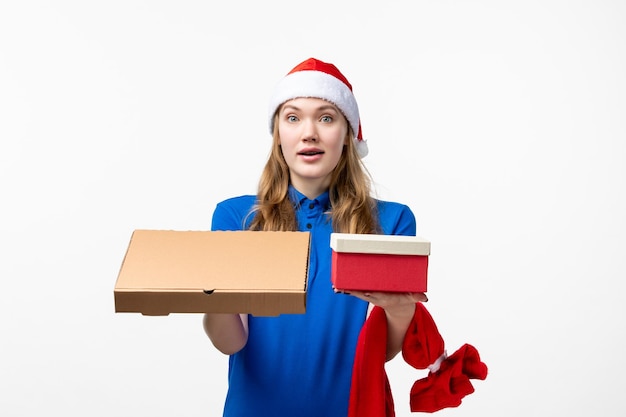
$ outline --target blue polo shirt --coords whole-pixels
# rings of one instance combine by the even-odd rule
[[[291,187],[288,194],[294,205],[299,230],[311,232],[310,262],[306,314],[297,315],[287,314],[276,317],[261,317],[249,316],[249,337],[245,347],[229,359],[228,389],[223,416],[230,417],[347,417],[352,368],[358,335],[366,318],[368,303],[348,295],[334,293],[331,282],[331,262],[330,235],[333,229],[327,214],[330,208],[328,192],[312,200]],[[256,201],[256,196],[247,195],[224,200],[217,205],[212,218],[212,230],[246,230],[252,219],[251,211]],[[377,200],[379,221],[383,234],[416,235],[415,216],[406,205]]]

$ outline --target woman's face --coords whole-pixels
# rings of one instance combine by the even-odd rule
[[[284,103],[279,110],[278,121],[279,142],[281,146],[283,155],[290,170],[290,178],[293,186],[309,198],[315,198],[326,190],[330,184],[331,174],[341,158],[348,129],[347,121],[339,109],[328,101],[316,98],[296,98]]]

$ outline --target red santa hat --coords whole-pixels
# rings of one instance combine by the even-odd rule
[[[414,315],[403,340],[402,355],[405,362],[417,369],[429,369],[428,376],[415,381],[410,392],[410,411],[415,412],[424,412],[431,413],[450,407],[459,407],[464,397],[475,392],[470,379],[486,380],[488,370],[487,365],[482,361],[476,348],[466,343],[448,357],[444,341],[431,315],[422,303],[417,303]],[[374,306],[359,335],[355,355],[350,392],[348,417],[395,417],[394,401],[389,380],[385,369],[387,342],[387,321],[385,311],[380,307]]]
[[[280,105],[289,100],[300,97],[311,97],[324,99],[332,103],[342,111],[353,131],[356,148],[360,157],[366,156],[368,152],[368,147],[362,135],[358,106],[350,84],[346,78],[333,64],[324,62],[314,58],[309,58],[296,66],[277,84],[270,98],[269,111],[269,123],[270,133],[273,132],[274,115]]]

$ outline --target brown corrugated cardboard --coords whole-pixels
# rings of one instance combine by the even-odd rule
[[[134,230],[115,285],[114,294],[116,312],[137,312],[147,315],[166,315],[172,313],[201,313],[208,312],[231,313],[248,313],[261,316],[273,316],[281,314],[301,314],[305,312],[310,232],[215,231]]]

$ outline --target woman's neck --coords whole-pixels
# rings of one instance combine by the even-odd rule
[[[307,182],[299,181],[291,181],[291,185],[298,191],[309,199],[311,200],[315,199],[322,194],[328,190],[329,186],[330,185],[326,183],[331,179],[325,179],[318,181],[305,181]]]
[[[310,200],[313,200],[317,198],[325,192],[327,191],[327,188],[310,188],[310,189],[305,187],[304,189],[298,186],[294,185],[292,186],[299,192],[305,196]]]

